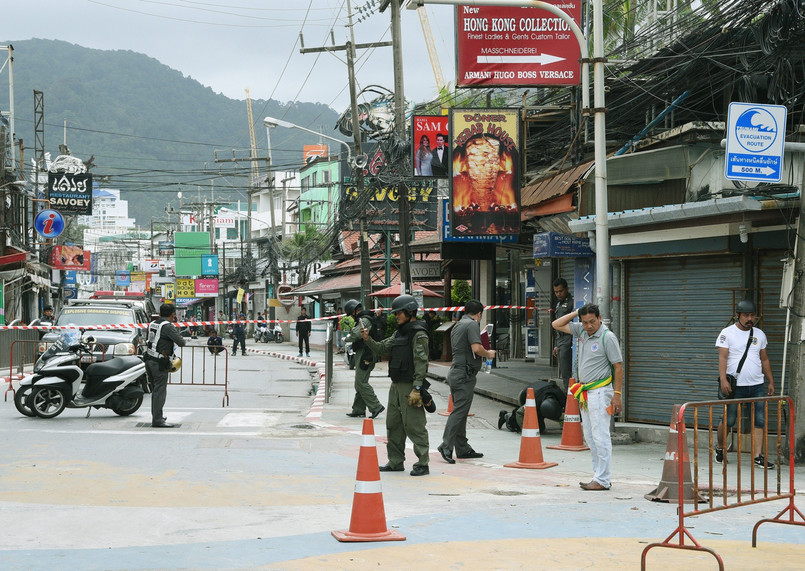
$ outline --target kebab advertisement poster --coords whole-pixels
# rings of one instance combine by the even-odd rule
[[[520,212],[519,208],[520,192],[520,157],[519,111],[507,109],[454,109],[451,113],[451,128],[450,139],[452,168],[451,213],[451,232],[453,236],[473,236],[518,234],[520,229]]]

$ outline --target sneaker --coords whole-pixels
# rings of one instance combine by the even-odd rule
[[[306,357],[310,358],[308,357],[310,357],[310,353],[308,353],[310,352],[306,353]]]
[[[760,453],[754,460],[754,465],[761,467],[765,467],[769,469],[774,469],[775,465],[773,462],[766,460],[764,455]]]
[[[300,352],[298,355],[298,357],[302,357],[302,353]]]
[[[724,459],[724,454],[723,449],[719,448],[715,448],[715,455],[714,459],[715,463],[720,464],[722,464]]]

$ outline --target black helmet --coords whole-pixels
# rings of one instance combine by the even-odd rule
[[[756,313],[756,308],[753,302],[749,300],[742,300],[737,304],[736,309],[736,314],[745,313]]]
[[[344,305],[343,309],[345,314],[351,316],[358,307],[362,305],[358,300],[353,299],[349,299]]]
[[[553,395],[549,395],[540,403],[539,414],[540,419],[549,419],[559,421],[563,412],[562,407],[558,400]]]
[[[418,308],[418,304],[415,298],[410,295],[400,295],[393,300],[391,307],[391,312],[395,313],[401,310],[404,310],[410,313],[415,313]]]

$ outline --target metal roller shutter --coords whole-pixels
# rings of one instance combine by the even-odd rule
[[[767,336],[767,352],[771,364],[775,385],[775,395],[779,395],[782,374],[785,331],[786,310],[779,307],[779,300],[783,270],[783,264],[781,260],[785,253],[781,251],[764,251],[759,254],[759,273],[757,281],[763,292],[762,305],[760,309],[762,317],[760,327]],[[770,404],[767,424],[770,433],[777,433],[778,416],[776,408]],[[791,370],[789,365],[786,369],[786,380],[783,394],[788,394],[789,381],[791,377]]]
[[[779,307],[779,300],[783,269],[783,251],[763,251],[759,257],[759,273],[757,282],[764,293],[761,309],[762,320],[759,325],[766,335],[768,342],[767,351],[771,364],[776,387],[779,391],[782,369],[785,331],[786,310]],[[790,368],[787,368],[786,376],[790,376]]]
[[[732,289],[740,288],[742,283],[742,264],[739,256],[722,255],[628,261],[627,268],[626,315],[627,319],[627,345],[626,416],[627,421],[665,424],[669,422],[674,404],[715,398],[717,389],[718,359],[715,343],[718,332],[729,323],[732,311]]]

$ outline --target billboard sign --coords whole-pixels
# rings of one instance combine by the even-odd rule
[[[536,258],[566,258],[589,257],[594,255],[590,247],[590,239],[585,237],[581,237],[554,232],[545,232],[533,235],[533,257]]]
[[[414,171],[413,175],[417,177],[446,178],[449,173],[449,149],[448,145],[449,117],[440,115],[434,116],[415,115],[412,122],[414,143],[412,146]]]
[[[50,206],[64,213],[82,215],[92,215],[92,174],[85,173],[48,172],[48,195]]]
[[[566,86],[580,84],[580,49],[578,41],[567,23],[555,14],[543,9],[525,7],[473,6],[459,5],[457,9],[457,32],[456,53],[457,87],[521,86]],[[546,0],[567,14],[579,25],[581,18],[581,0]]]
[[[520,160],[519,109],[453,109],[451,117],[451,149],[452,183],[450,210],[452,236],[495,236],[520,234]]]
[[[328,146],[324,144],[316,144],[314,145],[303,145],[303,164],[308,164],[321,157],[326,157],[328,153]]]
[[[88,250],[83,250],[82,246],[70,245],[53,246],[51,258],[51,266],[55,269],[64,270],[68,269],[89,271],[91,268],[91,252]]]

